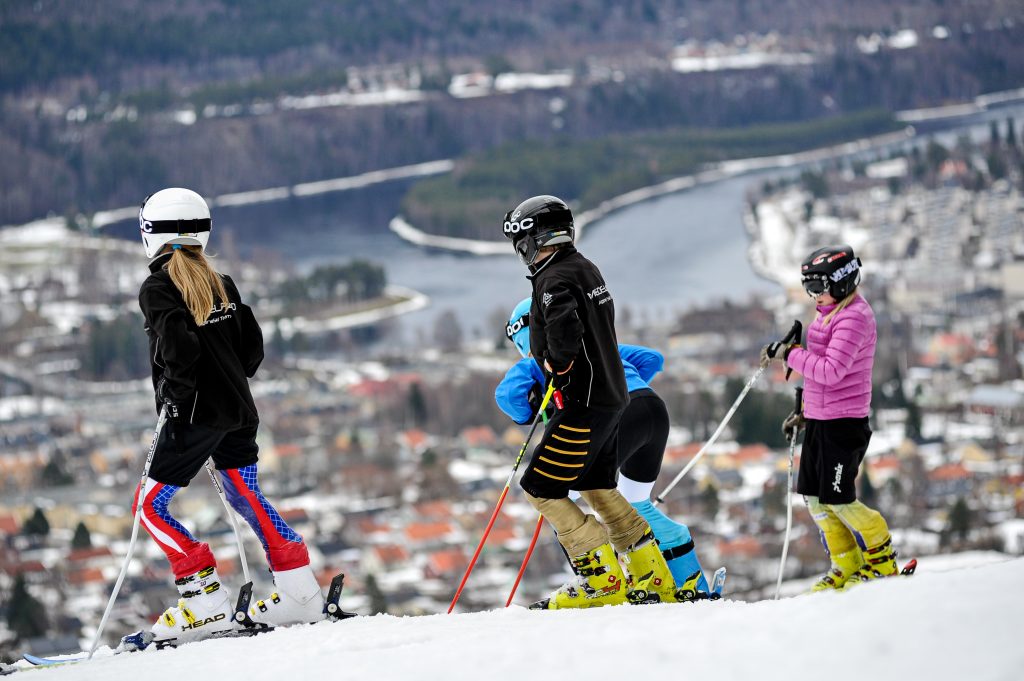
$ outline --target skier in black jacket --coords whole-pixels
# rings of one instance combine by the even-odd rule
[[[648,524],[616,489],[617,424],[629,398],[614,327],[614,301],[598,268],[575,249],[573,215],[565,203],[554,196],[531,197],[505,216],[503,231],[530,272],[533,292],[529,316],[531,351],[561,395],[561,406],[550,420],[520,482],[530,503],[552,524],[577,576],[531,608],[552,609],[677,600],[673,578]],[[585,514],[567,497],[570,488],[578,491],[604,524]],[[631,579],[628,586],[615,552],[623,553]]]
[[[250,308],[244,304],[231,278],[217,273],[204,255],[212,224],[206,202],[190,189],[167,188],[147,197],[140,211],[140,229],[151,273],[140,288],[139,301],[145,320],[158,410],[166,408],[168,420],[159,437],[145,489],[136,491],[134,504],[143,503],[142,523],[170,560],[181,599],[175,607],[168,608],[150,630],[156,641],[182,642],[202,638],[235,626],[227,589],[222,588],[210,547],[194,537],[167,510],[171,500],[212,457],[230,505],[245,518],[261,540],[274,578],[277,592],[251,606],[249,617],[257,623],[276,626],[322,619],[323,595],[310,565],[306,545],[263,496],[257,480],[257,429],[259,418],[248,383],[263,359],[263,334]]]

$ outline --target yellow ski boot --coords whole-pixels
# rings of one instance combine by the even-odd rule
[[[685,579],[682,584],[675,589],[674,596],[675,600],[681,602],[690,602],[709,599],[710,595],[706,592],[698,589],[698,586],[704,579],[703,571],[699,570]]]
[[[860,583],[899,574],[899,569],[896,562],[896,553],[892,548],[892,539],[890,534],[881,544],[867,549],[863,552],[864,564],[850,576],[842,589],[848,589]]]
[[[841,590],[854,573],[856,573],[864,561],[860,550],[856,546],[849,551],[831,555],[831,568],[809,589],[812,593],[821,591],[836,590]]]
[[[608,605],[618,605],[626,602],[626,590],[624,576],[613,548],[609,542],[570,560],[576,577],[555,591],[548,597],[532,604],[529,609],[561,609],[598,607]]]
[[[682,594],[677,595],[677,589],[671,573],[653,533],[648,529],[636,544],[625,551],[623,561],[631,578],[626,597],[630,603],[638,604],[664,602],[676,602],[682,600],[693,600],[684,598]]]

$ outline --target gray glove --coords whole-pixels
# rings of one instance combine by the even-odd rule
[[[784,420],[782,427],[782,431],[788,441],[794,441],[798,434],[805,426],[805,419],[801,413],[794,411]]]
[[[795,347],[800,345],[794,342],[789,343],[785,343],[781,341],[777,341],[763,346],[760,355],[760,366],[764,368],[768,367],[772,360],[776,360],[784,364],[790,351]]]

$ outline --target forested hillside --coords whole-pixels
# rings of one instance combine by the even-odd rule
[[[21,222],[52,212],[73,214],[135,203],[156,186],[174,182],[215,194],[335,177],[428,160],[457,157],[521,141],[573,141],[687,126],[716,127],[814,119],[877,107],[889,111],[965,101],[982,93],[1024,86],[1024,17],[1018,2],[991,0],[968,4],[932,1],[844,3],[840,2],[743,0],[614,3],[609,1],[476,3],[465,0],[354,2],[144,2],[129,0],[87,4],[66,0],[11,1],[0,7],[0,140],[7,161],[0,170],[0,225]],[[551,90],[492,91],[473,99],[452,96],[453,77],[472,72],[493,76],[512,72],[567,73],[572,83]],[[672,66],[676,55],[797,55],[797,60],[753,68],[687,71]],[[897,40],[912,31],[914,41]]]

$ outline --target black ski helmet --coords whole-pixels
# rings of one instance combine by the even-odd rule
[[[837,301],[843,300],[853,292],[861,281],[861,262],[850,245],[843,244],[826,247],[816,250],[805,259],[800,267],[803,287],[810,297],[814,298],[826,291]]]
[[[515,250],[525,265],[533,266],[540,248],[574,242],[574,225],[572,213],[564,201],[556,197],[548,195],[530,197],[505,215],[503,223],[503,234],[512,241]]]

